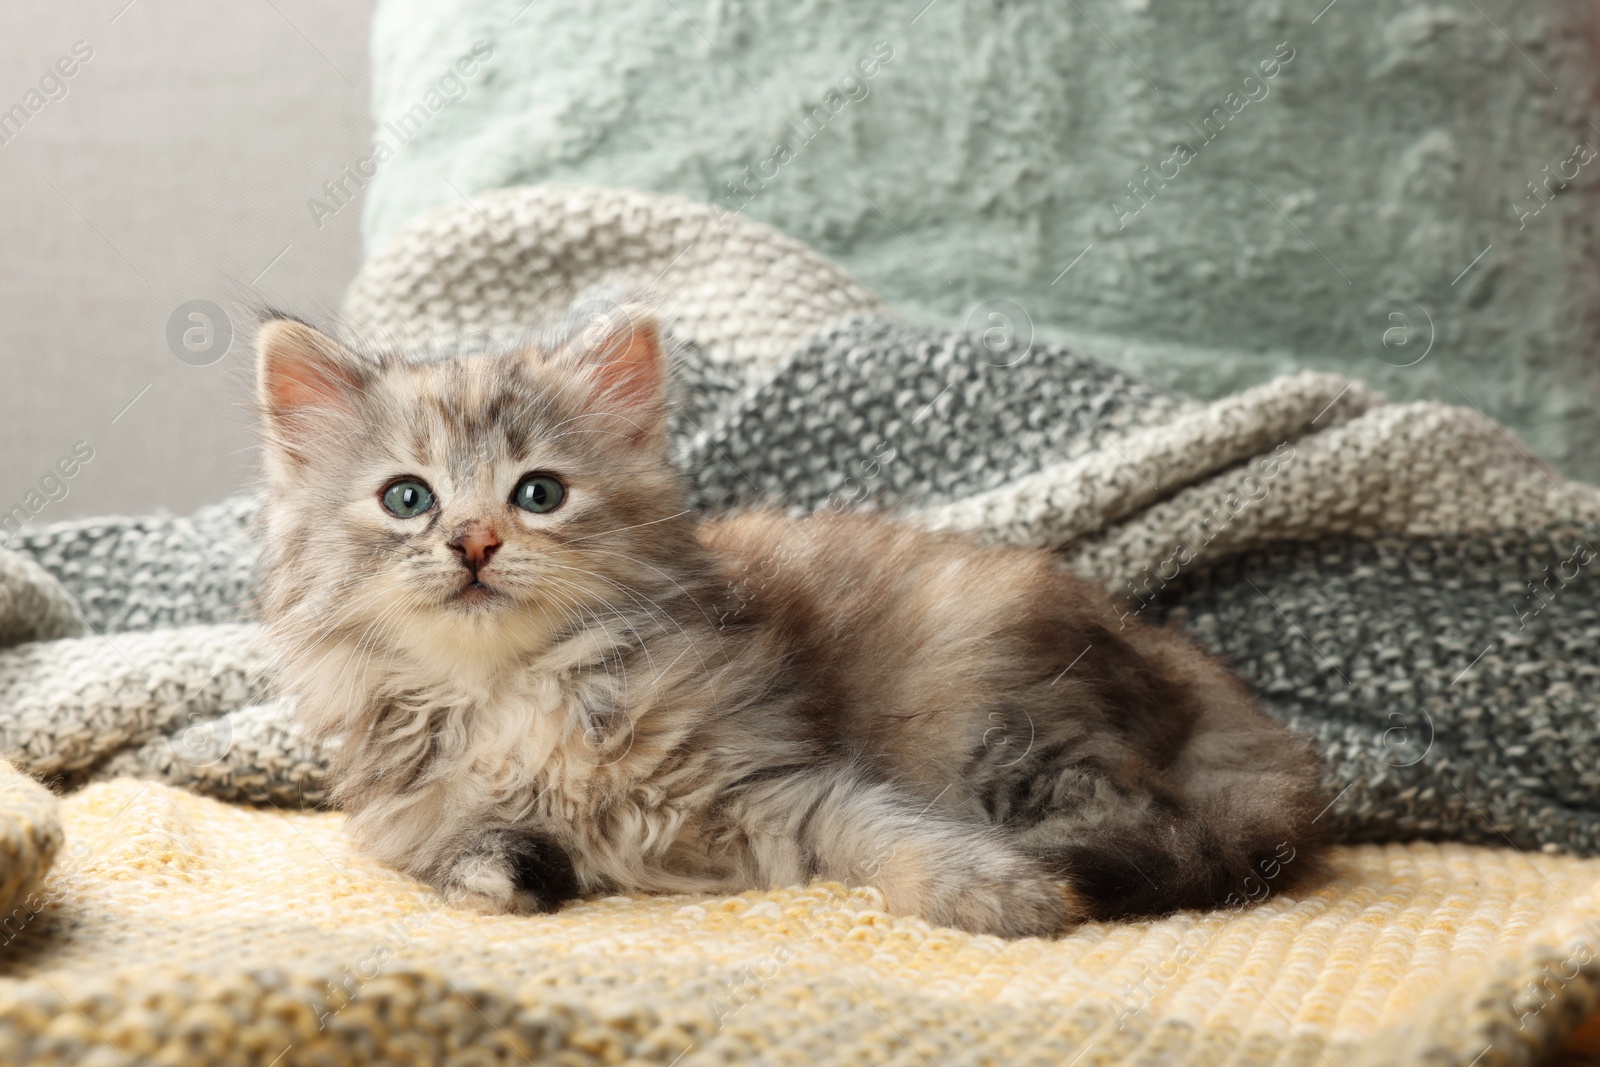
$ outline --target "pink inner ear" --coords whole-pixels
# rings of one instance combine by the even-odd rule
[[[655,405],[661,398],[663,373],[659,342],[655,325],[647,321],[630,325],[605,340],[600,347],[596,378],[602,392],[634,408],[645,408]]]
[[[266,383],[269,403],[274,410],[286,412],[309,406],[329,406],[349,408],[349,400],[346,391],[358,385],[350,376],[326,365],[296,354],[275,359]]]
[[[307,408],[328,407],[350,410],[352,393],[361,387],[355,371],[341,364],[337,344],[306,325],[293,320],[276,320],[264,326],[258,342],[260,353],[260,397],[265,407],[276,416],[290,415]]]

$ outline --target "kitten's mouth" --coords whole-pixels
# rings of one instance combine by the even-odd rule
[[[452,600],[462,603],[474,604],[486,602],[494,598],[498,595],[496,590],[477,579],[472,579],[453,595]]]

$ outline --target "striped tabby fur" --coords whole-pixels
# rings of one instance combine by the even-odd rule
[[[1307,746],[1260,711],[1239,681],[1178,633],[1132,621],[1122,630],[1107,624],[1106,596],[1037,551],[983,546],[875,517],[824,513],[799,521],[760,511],[704,522],[691,515],[666,451],[663,356],[654,325],[637,316],[604,333],[510,353],[415,361],[355,351],[293,319],[272,318],[261,329],[259,387],[267,449],[269,567],[262,608],[300,724],[335,747],[335,796],[364,848],[463,902],[489,910],[542,910],[593,892],[724,892],[824,879],[878,888],[890,912],[1000,936],[1049,935],[1076,921],[1217,904],[1283,885],[1309,867],[1320,767]],[[510,503],[513,487],[530,471],[557,476],[567,493],[557,509],[537,515]],[[424,514],[398,519],[379,500],[400,475],[427,483],[435,502]],[[498,545],[469,570],[463,545]]]

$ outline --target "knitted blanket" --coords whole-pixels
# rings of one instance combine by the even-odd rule
[[[1599,914],[1600,774],[1585,757],[1595,738],[1597,601],[1587,580],[1600,492],[1560,477],[1477,411],[1429,403],[1391,405],[1362,384],[1321,374],[1294,375],[1205,406],[1033,336],[1017,308],[999,300],[960,330],[910,326],[825,258],[761,225],[674,197],[585,188],[503,190],[424,216],[362,270],[346,301],[347,328],[404,331],[414,343],[488,344],[604,288],[649,291],[667,309],[676,346],[674,439],[697,506],[886,507],[931,526],[1050,548],[1108,585],[1107,615],[1177,619],[1254,684],[1272,712],[1322,744],[1337,797],[1323,818],[1344,842],[1425,839],[1496,843],[1343,848],[1329,882],[1250,911],[1087,928],[1058,943],[1003,943],[882,916],[872,892],[820,887],[730,899],[601,900],[548,919],[469,919],[340,843],[336,815],[293,812],[323,798],[325,758],[292,732],[250,625],[253,501],[242,497],[189,516],[91,520],[25,530],[0,556],[0,751],[24,772],[73,792],[62,808],[16,773],[0,778],[0,895],[9,979],[0,979],[0,1051],[75,1061],[92,1045],[186,1062],[323,1062],[321,1055],[422,1063],[481,1039],[527,1055],[561,1050],[569,1062],[721,1062],[794,1040],[835,1062],[1001,1059],[1198,1062],[1402,1061],[1426,1051],[1440,1063],[1521,1062],[1553,1046],[1596,1001],[1589,922]]]
[[[554,916],[488,918],[446,907],[434,894],[351,850],[334,815],[228,805],[159,783],[123,779],[89,786],[59,804],[65,840],[49,883],[11,912],[0,980],[0,1061],[7,1064],[320,1065],[560,1064],[700,1067],[711,1064],[946,1065],[1228,1065],[1531,1064],[1600,1001],[1594,965],[1600,862],[1457,844],[1365,845],[1337,849],[1328,882],[1242,911],[1182,914],[1157,922],[1089,925],[1058,941],[1001,941],[887,916],[874,892],[824,885],[726,897],[611,898],[569,906]]]

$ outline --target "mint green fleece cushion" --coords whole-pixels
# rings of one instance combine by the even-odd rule
[[[1596,259],[1595,50],[1585,1],[1253,0],[531,0],[381,0],[373,31],[375,131],[383,158],[362,168],[369,251],[418,213],[483,189],[546,181],[641,187],[722,203],[814,244],[914,318],[990,328],[992,313],[1207,398],[1296,367],[1360,375],[1393,395],[1469,403],[1508,423],[1571,473],[1600,478]]]

